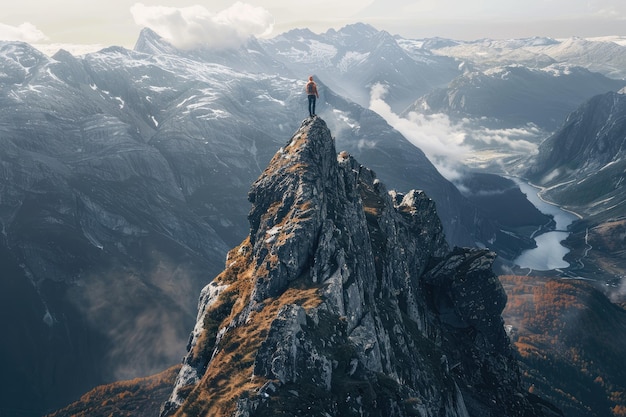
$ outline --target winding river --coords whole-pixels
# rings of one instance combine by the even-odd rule
[[[534,237],[537,247],[522,252],[519,257],[514,260],[514,263],[523,268],[527,268],[543,271],[569,267],[569,263],[562,258],[570,251],[560,244],[569,234],[566,229],[572,222],[579,218],[574,214],[564,210],[558,206],[549,203],[541,199],[539,195],[540,189],[530,185],[517,178],[511,178],[519,187],[522,192],[526,195],[528,200],[540,211],[545,214],[552,215],[556,223],[556,227],[554,231],[547,232]]]

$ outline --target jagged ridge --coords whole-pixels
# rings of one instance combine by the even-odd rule
[[[341,416],[358,415],[383,416],[513,416],[550,415],[521,388],[518,370],[500,315],[507,298],[491,267],[495,255],[487,250],[448,248],[433,202],[421,192],[388,193],[372,172],[344,153],[337,156],[332,136],[321,118],[306,119],[285,147],[281,148],[251,189],[250,236],[228,254],[226,268],[201,294],[197,324],[191,336],[188,351],[171,397],[161,415],[259,416],[280,414]]]

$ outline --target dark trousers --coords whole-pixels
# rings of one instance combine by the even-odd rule
[[[310,116],[312,116],[315,114],[316,96],[314,95],[308,95],[308,108]]]

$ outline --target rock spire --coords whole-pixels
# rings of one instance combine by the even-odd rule
[[[491,267],[495,255],[487,250],[448,248],[433,201],[420,191],[388,192],[372,171],[344,152],[338,155],[331,134],[322,118],[307,118],[286,145],[280,149],[250,191],[250,236],[228,254],[225,270],[202,290],[197,323],[190,337],[187,354],[170,399],[163,407],[162,416],[272,416],[276,415],[465,417],[472,416],[552,416],[550,408],[522,390],[516,361],[500,316],[507,298]]]

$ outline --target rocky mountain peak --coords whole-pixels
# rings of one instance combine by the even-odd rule
[[[543,195],[566,206],[577,213],[584,213],[598,221],[622,218],[626,212],[624,204],[626,197],[624,190],[626,163],[626,122],[623,116],[626,111],[626,95],[612,91],[592,97],[568,116],[561,128],[539,145],[538,154],[530,159],[529,167],[525,173],[528,178],[546,189]]]
[[[187,354],[171,396],[161,415],[262,416],[268,415],[383,416],[536,416],[551,415],[521,388],[517,368],[500,315],[507,299],[491,267],[495,255],[487,250],[448,248],[433,201],[422,192],[388,192],[373,172],[345,152],[337,154],[333,137],[322,118],[308,118],[278,152],[250,190],[250,236],[227,254],[226,267],[201,293],[197,323],[191,335]]]
[[[146,27],[141,30],[137,41],[134,47],[134,51],[149,54],[176,54],[180,52],[172,45],[151,29]]]

